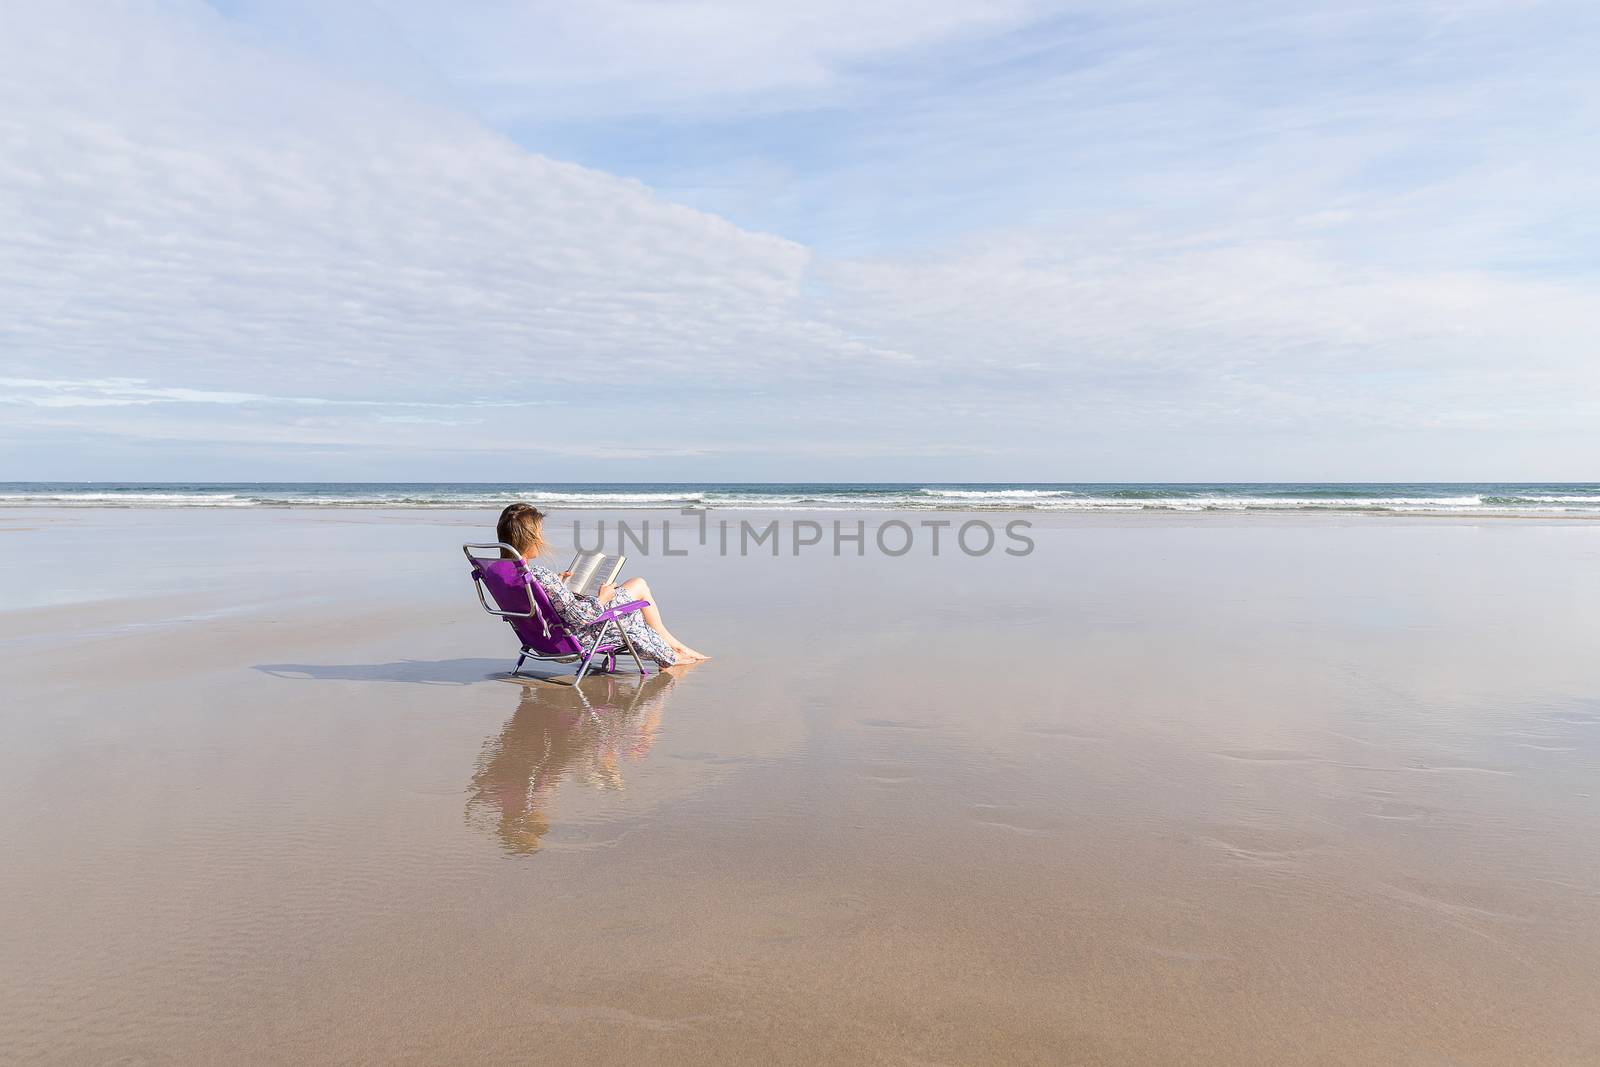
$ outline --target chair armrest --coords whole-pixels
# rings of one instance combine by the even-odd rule
[[[642,600],[637,600],[606,609],[589,624],[591,626],[598,625],[642,609],[649,606],[650,602]]]

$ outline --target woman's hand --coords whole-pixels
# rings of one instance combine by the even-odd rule
[[[564,582],[572,576],[572,571],[569,570],[558,573],[558,578]]]
[[[599,602],[602,606],[608,605],[614,595],[616,587],[614,583],[607,583],[602,585],[598,591],[597,598]]]

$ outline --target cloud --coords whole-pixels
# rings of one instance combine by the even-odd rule
[[[856,66],[957,38],[990,35],[1022,25],[1041,5],[1030,0],[989,0],[983,4],[948,0],[880,0],[872,4],[819,0],[801,4],[754,0],[701,0],[667,4],[646,0],[594,0],[581,4],[520,0],[481,6],[473,11],[421,0],[376,0],[369,8],[381,9],[418,58],[494,119],[508,121],[532,118],[699,112],[794,106],[796,97],[812,102],[834,99],[854,81]],[[328,4],[288,4],[306,12],[294,31],[326,23]],[[340,33],[347,55],[366,56],[365,41]],[[335,10],[357,6],[333,2]]]
[[[1215,426],[1407,427],[1445,424],[1546,430],[1586,428],[1600,415],[1600,322],[1593,314],[1595,287],[1586,282],[1497,276],[1472,270],[1418,272],[1332,259],[1313,242],[1113,244],[1101,238],[1092,247],[1063,246],[1023,233],[927,262],[861,261],[833,264],[834,312],[845,329],[890,337],[936,367],[964,364],[966,395],[1000,401],[1030,392],[1053,398],[1031,415],[1106,429],[1153,417],[1170,429]]]
[[[0,403],[45,408],[148,406],[158,404],[189,404],[243,406],[286,406],[312,408],[357,408],[444,409],[511,407],[519,408],[553,404],[558,401],[468,399],[445,402],[327,398],[310,396],[288,396],[155,385],[143,379],[117,378],[82,380],[62,380],[19,378],[0,378]],[[437,422],[420,416],[379,416],[382,421]]]
[[[0,167],[3,293],[3,343],[26,364],[93,378],[118,360],[147,379],[269,392],[287,362],[339,396],[406,396],[421,389],[476,393],[489,384],[514,389],[530,375],[576,376],[600,359],[613,374],[711,370],[743,375],[757,365],[860,355],[822,325],[796,314],[810,253],[798,245],[662,201],[640,184],[529,154],[471,120],[445,112],[411,111],[391,97],[349,86],[254,48],[203,8],[147,4],[78,12],[81,32],[60,33],[61,7],[35,8],[33,30],[9,36],[6,135],[27,148]],[[119,52],[112,41],[145,42]]]

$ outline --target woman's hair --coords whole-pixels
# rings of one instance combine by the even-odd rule
[[[542,535],[542,525],[545,515],[532,505],[525,503],[514,503],[504,509],[497,523],[497,540],[514,547],[523,559],[540,555],[548,545]]]

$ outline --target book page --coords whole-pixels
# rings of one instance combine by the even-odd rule
[[[578,553],[569,568],[571,572],[566,583],[575,594],[584,594],[593,592],[588,587],[606,559],[602,553]]]
[[[608,556],[602,553],[583,553],[579,552],[569,567],[571,574],[565,583],[574,594],[597,596],[601,586],[614,582],[625,562],[627,557],[622,555]]]
[[[610,558],[606,565],[597,572],[605,575],[598,584],[596,591],[600,585],[611,584],[615,583],[627,559],[626,555],[620,555]]]

